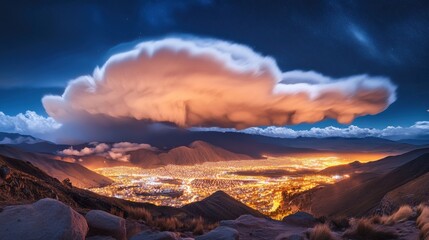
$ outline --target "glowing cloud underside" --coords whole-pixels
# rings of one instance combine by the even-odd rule
[[[282,72],[273,58],[262,56],[246,46],[217,40],[168,38],[163,40],[143,42],[130,51],[114,55],[100,68],[96,68],[92,76],[82,76],[70,82],[62,96],[45,96],[42,103],[49,115],[57,121],[64,124],[83,121],[92,116],[106,116],[116,119],[144,120],[154,122],[170,122],[182,127],[209,126],[241,128],[265,125],[280,125],[318,122],[326,118],[332,118],[341,123],[349,123],[356,117],[371,114],[376,114],[387,108],[395,99],[395,87],[386,77],[374,77],[363,75],[332,79],[315,72],[294,71]]]

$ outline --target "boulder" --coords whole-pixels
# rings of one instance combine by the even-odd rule
[[[131,219],[126,219],[126,229],[127,239],[129,239],[133,236],[145,230],[148,230],[149,228],[148,226],[139,221],[138,221]]]
[[[45,198],[32,204],[24,205],[9,206],[5,208],[0,213],[0,240],[18,239],[23,240],[50,239],[73,240],[84,239],[88,231],[88,226],[84,217],[65,204],[53,199]]]
[[[146,231],[144,231],[132,237],[130,240],[177,240],[179,239],[177,235],[175,233],[166,231],[160,232],[155,232],[148,230]]]
[[[297,213],[289,215],[285,217],[284,217],[282,221],[289,224],[304,227],[308,227],[310,228],[315,226],[317,222],[317,219],[312,216],[311,214],[304,212],[297,212]]]
[[[278,235],[275,239],[276,240],[304,240],[305,238],[301,235],[294,234],[290,235],[286,234],[282,234]]]
[[[99,235],[106,236],[110,236],[118,240],[126,240],[126,221],[122,218],[100,210],[92,210],[87,213],[85,217],[89,227],[89,231],[88,236],[94,236]]]
[[[116,239],[110,236],[90,236],[92,237],[88,237],[84,240],[116,240]]]
[[[224,226],[220,226],[204,235],[196,237],[195,240],[237,240],[239,239],[239,235],[238,231],[232,228]]]
[[[257,240],[276,239],[281,233],[282,236],[301,235],[309,228],[288,224],[284,222],[266,218],[258,218],[251,215],[243,215],[238,218],[234,220],[225,220],[220,222],[219,225],[229,227],[234,229],[238,231],[240,239],[245,239],[250,235],[252,240]]]

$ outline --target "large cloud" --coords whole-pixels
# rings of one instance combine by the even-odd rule
[[[326,118],[333,118],[342,123],[349,123],[356,117],[371,114],[376,114],[387,108],[395,99],[395,87],[387,78],[362,75],[333,79],[312,71],[296,71],[282,72],[273,58],[260,55],[248,47],[219,40],[166,38],[162,40],[142,42],[132,50],[114,55],[100,68],[96,68],[92,76],[82,76],[70,82],[62,96],[44,96],[43,104],[48,114],[57,121],[64,124],[82,124],[91,122],[91,118],[101,117],[107,119],[172,123],[181,127],[209,126],[241,128],[265,125],[280,125],[318,122]]]

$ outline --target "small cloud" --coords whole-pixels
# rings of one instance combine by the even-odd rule
[[[89,156],[93,155],[107,157],[114,160],[125,162],[129,161],[129,156],[128,152],[137,150],[141,149],[145,149],[153,151],[157,150],[156,148],[151,146],[148,144],[144,144],[125,142],[115,143],[111,146],[105,143],[91,142],[93,143],[88,144],[94,147],[85,147],[79,150],[75,149],[72,147],[62,150],[57,153],[64,156],[79,157]]]
[[[24,113],[20,113],[14,116],[7,115],[0,111],[0,132],[16,133],[30,135],[39,137],[40,136],[47,137],[45,136],[51,134],[60,128],[61,124],[57,122],[51,117],[46,117],[39,115],[33,111],[27,111]]]

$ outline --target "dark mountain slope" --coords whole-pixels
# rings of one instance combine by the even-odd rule
[[[366,173],[370,173],[384,174],[402,165],[407,163],[424,154],[429,153],[429,148],[423,148],[417,149],[400,155],[394,156],[389,156],[384,158],[380,160],[364,163],[354,162],[349,164],[330,167],[319,172],[322,174],[345,174],[362,173],[362,172]]]
[[[384,212],[388,213],[393,211],[401,206],[406,204],[413,206],[417,205],[423,202],[429,202],[429,173],[427,173],[387,193],[383,198],[380,204],[380,209]]]
[[[386,174],[364,181],[359,184],[353,184],[356,180],[353,176],[350,180],[345,180],[337,184],[331,185],[315,192],[312,198],[311,211],[317,215],[324,215],[329,216],[333,215],[360,216],[368,214],[374,211],[380,211],[376,208],[385,195],[390,192],[401,186],[419,178],[429,172],[429,153],[426,153],[407,163],[393,170]]]

